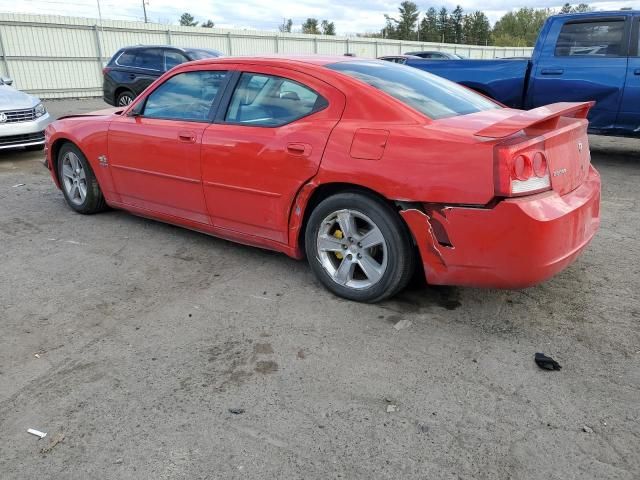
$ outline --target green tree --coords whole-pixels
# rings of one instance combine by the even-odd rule
[[[574,12],[587,12],[594,11],[592,10],[594,9],[587,4],[581,3],[576,7],[574,8]]]
[[[436,42],[440,41],[439,37],[438,28],[438,15],[436,9],[431,6],[426,12],[420,24],[420,40],[428,42]]]
[[[587,4],[581,3],[574,7],[569,3],[565,3],[560,11],[561,14],[576,13],[589,12],[594,9]]]
[[[206,28],[213,28],[215,24],[214,23],[212,20],[207,20],[207,21],[202,23],[201,26],[201,27]]]
[[[293,24],[292,19],[288,18],[285,22],[283,19],[283,24],[278,27],[280,32],[287,33],[291,33]]]
[[[394,38],[402,40],[416,40],[416,29],[419,13],[417,5],[413,2],[409,1],[403,1],[398,9],[399,11],[399,18],[395,18],[388,15],[385,15],[386,22],[387,38]]]
[[[533,46],[537,40],[538,34],[544,22],[552,12],[550,9],[536,9],[525,7],[513,12],[509,12],[499,19],[494,26],[492,33],[495,44],[499,46]]]
[[[464,16],[462,7],[458,4],[453,11],[450,17],[451,31],[453,38],[454,43],[459,44],[464,42],[463,35],[463,20]]]
[[[181,16],[179,20],[179,24],[182,26],[197,26],[198,22],[194,21],[194,18],[190,13],[186,12],[181,15]]]
[[[314,18],[307,18],[307,19],[302,25],[302,33],[307,34],[320,34],[320,31],[318,27],[318,20]]]
[[[490,23],[486,15],[480,11],[476,11],[470,14],[464,16],[463,25],[465,43],[477,45],[487,45],[490,40],[491,30]]]
[[[330,22],[326,20],[322,20],[321,25],[321,31],[323,35],[336,35],[335,25],[334,22]]]
[[[447,9],[444,7],[442,7],[437,16],[437,23],[438,41],[446,43],[453,43],[452,25]]]

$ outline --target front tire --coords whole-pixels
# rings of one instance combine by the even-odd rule
[[[67,143],[61,147],[58,156],[57,165],[60,182],[65,199],[67,203],[74,211],[84,214],[91,214],[106,210],[106,203],[95,176],[86,158],[80,150],[73,144]]]
[[[372,195],[353,192],[345,192],[330,197],[322,201],[310,215],[305,233],[305,244],[308,261],[313,272],[323,285],[338,296],[361,302],[374,303],[393,296],[406,286],[413,274],[415,266],[415,257],[410,235],[398,214],[384,201]]]

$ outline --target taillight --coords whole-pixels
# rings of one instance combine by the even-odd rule
[[[541,178],[548,174],[548,170],[546,157],[544,153],[540,152],[536,152],[534,155],[532,165],[533,171],[536,176]]]
[[[548,190],[551,188],[551,184],[543,142],[528,142],[524,144],[518,143],[496,146],[495,165],[495,187],[496,195],[509,197],[530,194]]]
[[[105,67],[102,69],[103,75],[104,75],[108,74],[111,70],[111,68],[109,67]]]

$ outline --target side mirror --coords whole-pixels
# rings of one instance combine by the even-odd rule
[[[145,101],[142,101],[135,105],[135,107],[127,114],[132,117],[137,117],[142,115],[143,108],[144,108]]]
[[[0,80],[1,80],[3,84],[10,86],[13,84],[13,79],[12,79],[8,77],[1,77]]]

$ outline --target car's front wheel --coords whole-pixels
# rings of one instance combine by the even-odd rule
[[[346,192],[326,198],[314,209],[309,218],[305,234],[305,246],[309,263],[317,278],[332,292],[347,299],[364,302],[377,302],[394,295],[407,285],[413,274],[415,257],[410,236],[399,215],[384,201],[372,195],[355,192]]]
[[[102,211],[106,208],[106,203],[95,176],[86,158],[80,150],[74,144],[66,143],[60,149],[58,156],[58,170],[60,182],[66,202],[72,209],[79,213],[88,214],[96,213]]]

